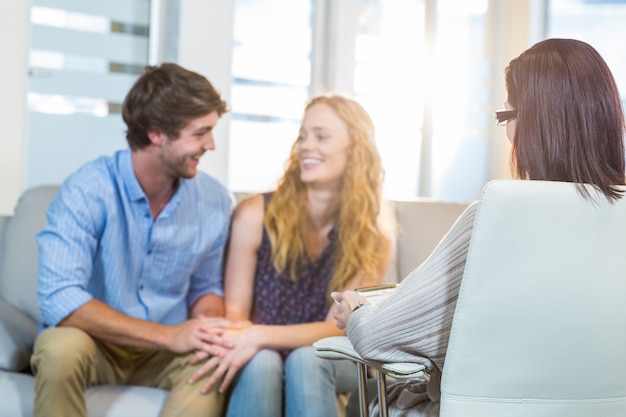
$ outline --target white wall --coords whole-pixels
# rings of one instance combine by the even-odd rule
[[[0,137],[0,215],[12,214],[18,198],[22,190],[22,185],[25,141],[26,135],[26,100],[28,36],[30,1],[26,0],[13,1],[0,1],[0,49],[4,57],[0,66],[0,124],[2,128],[2,133]]]
[[[178,63],[182,66],[206,76],[221,93],[229,103],[230,95],[233,29],[234,1],[216,0],[180,0],[180,6]],[[228,128],[229,112],[218,123],[215,130],[216,150],[205,155],[201,160],[199,168],[224,184],[228,184]]]

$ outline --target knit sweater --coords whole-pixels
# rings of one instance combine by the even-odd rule
[[[468,251],[469,243],[477,207],[475,202],[465,210],[425,262],[408,275],[388,298],[376,306],[366,304],[351,315],[347,324],[346,332],[356,351],[365,359],[389,362],[401,362],[416,361],[426,366],[431,376],[430,381],[414,380],[388,385],[387,397],[390,416],[438,416],[441,378],[455,308]],[[372,415],[376,412],[377,405],[373,404]]]

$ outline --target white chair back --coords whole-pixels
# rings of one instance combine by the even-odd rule
[[[445,363],[442,384],[441,417],[527,417],[626,416],[626,197],[612,204],[590,187],[595,203],[581,197],[574,184],[537,181],[493,181],[485,187],[480,200]]]

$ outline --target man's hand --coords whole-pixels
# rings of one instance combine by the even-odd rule
[[[226,329],[231,327],[231,322],[223,318],[208,318],[201,316],[186,321],[178,325],[169,327],[165,343],[165,347],[169,350],[176,353],[186,353],[191,351],[202,352],[212,355],[223,355],[226,350],[234,348],[232,342],[222,337]]]
[[[207,393],[222,377],[223,379],[218,389],[219,393],[224,393],[240,369],[246,365],[259,350],[257,331],[258,328],[254,326],[248,326],[244,328],[230,329],[224,334],[224,339],[232,341],[233,348],[226,351],[222,357],[217,356],[213,356],[194,373],[188,383],[193,383],[206,375],[213,370],[213,372],[201,389],[202,394]],[[199,363],[203,359],[194,354],[190,361],[191,365]]]

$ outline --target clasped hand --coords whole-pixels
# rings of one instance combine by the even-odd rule
[[[214,320],[225,320],[219,324],[228,324],[224,327],[202,327],[197,337],[203,341],[201,347],[197,349],[190,359],[190,365],[196,365],[206,360],[190,378],[188,382],[192,384],[209,374],[207,380],[201,388],[201,393],[206,394],[219,382],[218,392],[224,393],[240,369],[244,367],[260,349],[262,334],[262,326],[256,326],[248,322],[233,322],[223,319]],[[367,300],[356,291],[346,291],[331,293],[338,305],[334,306],[332,314],[337,323],[337,328],[344,329],[354,307]]]
[[[185,353],[194,351],[199,352],[204,352],[208,355],[220,355],[232,347],[232,342],[222,336],[226,330],[234,325],[231,321],[221,318],[199,316],[169,328],[164,340],[164,348],[176,353]]]
[[[228,349],[220,345],[221,350],[219,354],[213,354],[191,377],[188,382],[194,383],[206,375],[213,371],[204,384],[201,389],[201,393],[206,394],[221,380],[217,392],[224,393],[240,369],[246,365],[259,350],[257,327],[252,325],[248,322],[243,323],[239,322],[235,326],[225,329],[221,339],[229,344]],[[196,365],[208,357],[207,351],[198,351],[190,358],[190,365]]]

